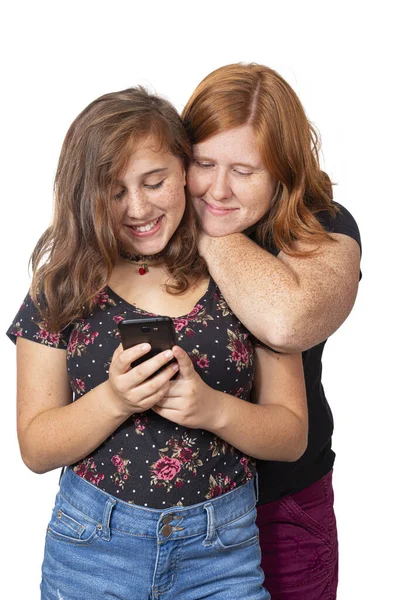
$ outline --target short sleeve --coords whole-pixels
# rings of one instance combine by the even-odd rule
[[[42,318],[29,293],[24,300],[18,312],[6,333],[9,338],[15,343],[18,337],[22,337],[30,340],[53,348],[66,349],[68,344],[71,327],[68,327],[57,333],[49,333],[45,322]]]
[[[337,233],[347,235],[355,240],[359,245],[361,251],[361,238],[358,226],[354,218],[348,210],[338,203],[334,202],[335,206],[338,208],[338,212],[333,216],[325,211],[320,212],[315,215],[325,230],[331,233]]]

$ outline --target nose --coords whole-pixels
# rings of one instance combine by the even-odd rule
[[[141,191],[136,190],[127,194],[127,208],[126,208],[128,217],[133,220],[145,220],[151,211],[151,207],[146,194]]]
[[[231,198],[232,192],[227,171],[221,169],[217,169],[213,172],[212,177],[211,184],[209,188],[209,193],[215,200],[220,201]]]

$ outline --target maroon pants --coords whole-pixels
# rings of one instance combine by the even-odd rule
[[[338,548],[336,523],[333,506],[332,471],[320,480],[302,491],[273,502],[258,507],[257,523],[260,531],[260,540],[262,552],[262,565],[265,575],[265,587],[270,593],[273,600],[335,600],[338,580]]]

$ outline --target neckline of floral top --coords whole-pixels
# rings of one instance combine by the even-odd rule
[[[203,295],[196,301],[189,313],[182,315],[170,317],[174,320],[195,318],[194,317],[198,314],[196,309],[199,304],[206,305],[215,293],[217,286],[214,280],[210,276],[207,289]],[[153,316],[161,316],[157,313],[153,313],[141,308],[136,305],[129,302],[114,291],[109,285],[104,288],[109,297],[110,297],[127,307],[129,310],[133,310],[142,314]]]

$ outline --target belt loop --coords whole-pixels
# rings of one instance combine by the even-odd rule
[[[64,465],[61,469],[59,480],[59,486],[61,482],[61,480],[63,475],[66,470],[66,468]]]
[[[255,496],[256,496],[255,500],[255,504],[257,504],[259,500],[259,488],[258,473],[256,473],[254,478],[255,492]]]
[[[116,499],[109,498],[106,502],[103,515],[102,527],[102,531],[103,535],[102,536],[105,541],[110,541],[111,539],[110,523],[112,510],[116,503]]]
[[[203,506],[207,513],[207,535],[203,543],[204,546],[208,546],[212,545],[214,537],[216,532],[215,527],[215,521],[214,508],[212,503],[208,503]]]

